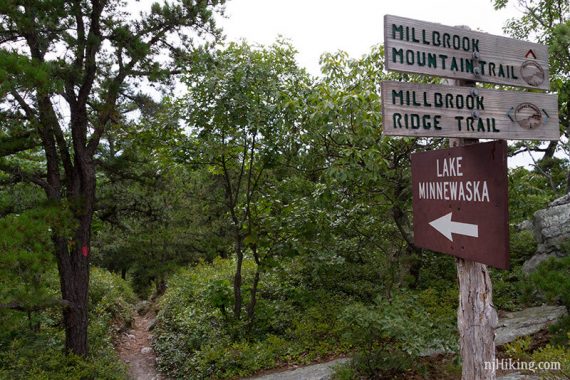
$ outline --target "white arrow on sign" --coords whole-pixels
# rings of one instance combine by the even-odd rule
[[[448,240],[453,241],[452,234],[456,234],[473,237],[478,237],[478,225],[474,224],[470,224],[452,221],[452,212],[449,213],[441,217],[430,222],[429,224],[448,239]]]

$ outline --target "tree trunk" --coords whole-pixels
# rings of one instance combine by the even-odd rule
[[[462,380],[495,380],[495,331],[498,321],[497,313],[492,304],[492,286],[488,270],[486,265],[459,258],[456,259],[459,285],[458,327],[460,335],[460,348],[462,360]]]
[[[255,306],[257,303],[257,291],[259,284],[259,280],[261,276],[261,262],[258,255],[257,250],[257,245],[253,243],[251,250],[253,253],[253,257],[255,260],[256,267],[255,272],[255,276],[253,279],[253,285],[251,289],[251,298],[247,307],[247,316],[248,324],[247,328],[249,333],[253,329],[253,325],[255,318]]]
[[[68,302],[70,306],[63,309],[63,319],[65,331],[65,351],[83,357],[87,356],[88,352],[87,332],[88,326],[88,293],[89,273],[88,258],[83,255],[81,247],[72,247],[70,248],[64,237],[58,237],[54,239],[56,242],[56,252],[60,277],[60,286],[63,299]]]
[[[260,279],[260,268],[258,260],[256,259],[257,266],[254,278],[253,285],[250,292],[251,296],[250,302],[247,307],[248,327],[248,331],[251,332],[253,328],[255,315],[255,308],[257,301],[257,295],[258,287]]]
[[[243,250],[241,238],[240,234],[238,233],[236,244],[236,255],[237,259],[236,264],[236,270],[234,278],[234,318],[239,321],[241,317],[242,299],[241,287],[242,283],[242,276],[243,254]]]
[[[90,237],[91,227],[94,210],[95,194],[95,169],[92,161],[85,160],[74,168],[74,178],[67,180],[67,197],[77,224],[71,239],[55,232],[52,239],[55,245],[55,250],[60,280],[60,286],[63,300],[67,302],[70,306],[63,309],[63,318],[65,333],[65,351],[82,357],[88,356],[88,303],[89,269]],[[59,228],[51,228],[56,232]]]

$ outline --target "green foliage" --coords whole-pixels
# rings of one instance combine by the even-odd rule
[[[569,347],[570,341],[570,315],[566,315],[554,324],[549,327],[549,331],[552,335],[550,342],[552,345]]]
[[[258,310],[254,326],[248,331],[244,323],[227,316],[224,310],[231,309],[231,283],[234,262],[217,259],[212,263],[181,271],[170,280],[168,289],[161,302],[161,311],[158,316],[159,322],[155,330],[155,348],[159,355],[159,367],[173,378],[228,378],[250,375],[260,370],[288,364],[304,364],[356,350],[356,356],[376,369],[383,368],[389,373],[393,369],[401,369],[423,349],[451,349],[455,343],[455,320],[453,310],[457,295],[450,293],[447,297],[444,312],[437,294],[425,292],[418,296],[411,293],[399,293],[389,301],[380,298],[371,306],[334,291],[303,286],[302,262],[297,257],[281,267],[264,273],[259,288]],[[254,271],[254,264],[247,259],[244,263],[244,279],[249,281]],[[370,347],[370,354],[364,351]]]
[[[515,225],[531,218],[534,213],[540,209],[545,208],[557,195],[548,184],[543,176],[535,171],[529,171],[522,167],[509,170],[509,183],[508,187],[509,193],[509,219],[510,223]]]
[[[137,299],[129,283],[123,280],[117,275],[100,268],[92,267],[90,274],[90,282],[89,299],[90,313],[98,318],[92,322],[103,325],[101,326],[110,325],[121,328],[125,325],[131,325],[133,318],[133,305]]]
[[[54,299],[54,293],[44,284],[46,275],[54,266],[54,258],[52,252],[51,231],[56,229],[64,233],[74,225],[68,222],[70,213],[67,208],[50,204],[25,211],[19,214],[12,214],[0,219],[0,228],[3,232],[0,236],[0,303],[16,303],[26,308],[30,308],[47,303]]]
[[[514,231],[511,229],[509,238],[510,258],[511,266],[521,265],[536,253],[537,243],[533,233],[531,230]]]
[[[548,363],[556,363],[560,365],[560,370],[554,370],[541,371],[539,374],[541,379],[546,380],[554,380],[562,378],[568,378],[570,375],[570,349],[568,345],[562,346],[563,345],[557,346],[548,344],[544,347],[539,348],[532,353],[531,360],[537,363],[539,362]],[[567,336],[567,343],[570,338],[570,336]]]
[[[510,270],[499,270],[491,268],[491,275],[493,290],[493,302],[498,310],[516,311],[527,306],[539,305],[541,303],[536,299],[535,288],[529,280],[527,275],[523,272],[521,265],[516,265]]]
[[[508,358],[522,362],[533,363],[535,367],[531,372],[543,379],[551,380],[565,378],[568,376],[570,368],[570,349],[568,344],[549,344],[532,350],[532,337],[525,336],[505,345],[505,353]],[[553,367],[551,370],[544,369],[538,371],[538,363],[554,366],[560,365],[558,369]],[[570,334],[566,329],[567,339],[570,338]]]
[[[415,296],[406,293],[397,295],[391,299],[377,299],[374,305],[370,306],[356,303],[346,307],[340,317],[343,325],[344,336],[356,350],[350,365],[358,376],[363,376],[367,378],[378,377],[393,377],[413,368],[417,368],[417,359],[420,353],[433,349],[450,349],[455,338],[449,329],[449,325],[437,323]]]
[[[432,287],[420,291],[417,295],[417,300],[421,308],[425,309],[426,313],[436,321],[440,325],[446,325],[447,331],[453,331],[456,327],[458,296],[458,290],[456,286],[450,286],[449,285],[442,288]]]
[[[341,343],[337,314],[346,300],[324,292],[311,293],[301,287],[292,265],[287,268],[294,273],[287,275],[280,271],[264,272],[259,290],[263,296],[259,298],[256,322],[249,334],[244,323],[228,317],[224,311],[232,308],[231,283],[235,263],[230,260],[217,259],[211,264],[203,264],[190,270],[183,270],[171,279],[168,290],[161,301],[162,309],[158,316],[159,322],[155,330],[155,348],[160,356],[159,367],[173,378],[229,378],[249,375],[259,370],[291,363],[308,364],[312,361],[335,353],[346,352],[349,348]],[[255,266],[251,260],[245,260],[244,265],[244,281],[250,281]]]
[[[127,378],[125,366],[116,355],[112,342],[115,334],[132,320],[134,293],[127,283],[116,276],[98,268],[93,268],[91,272],[89,341],[92,353],[86,359],[64,354],[64,338],[61,326],[61,311],[54,309],[48,309],[36,312],[31,316],[37,324],[34,329],[29,329],[29,316],[19,311],[5,310],[0,311],[0,324],[5,327],[0,332],[0,378],[27,379],[39,380],[94,379],[123,380]],[[46,273],[42,283],[45,292],[54,296],[59,296],[59,286],[56,273],[53,269]]]
[[[512,342],[505,344],[505,353],[510,357],[514,359],[527,360],[529,359],[529,352],[532,341],[532,338],[529,336],[525,336],[519,338]]]
[[[552,258],[545,261],[539,265],[535,272],[532,273],[530,277],[535,286],[540,290],[548,302],[560,302],[570,309],[570,255],[560,258]]]
[[[533,286],[538,290],[546,302],[553,303],[562,303],[570,311],[570,255],[560,258],[550,258],[539,265],[536,270],[530,276]],[[554,344],[568,345],[570,340],[568,336],[568,331],[570,331],[570,317],[566,316],[549,328],[553,335],[550,341]],[[565,242],[564,247],[569,245]]]

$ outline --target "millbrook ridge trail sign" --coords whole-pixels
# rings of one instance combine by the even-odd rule
[[[551,94],[493,90],[480,88],[434,85],[386,81],[382,82],[383,118],[384,134],[389,135],[471,138],[558,140],[560,136],[559,125],[557,96]]]

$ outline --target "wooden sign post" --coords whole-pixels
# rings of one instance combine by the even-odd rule
[[[457,321],[460,340],[460,351],[462,362],[462,380],[496,380],[495,366],[486,367],[485,363],[494,363],[496,358],[495,331],[498,324],[498,315],[493,305],[493,295],[492,283],[487,265],[479,262],[462,258],[456,258],[456,264],[459,292],[459,302],[457,314]],[[450,138],[449,147],[457,147],[479,143],[477,139]],[[475,87],[476,83],[471,81],[455,80],[455,86]],[[508,235],[506,235],[507,245],[508,251]]]
[[[498,315],[493,304],[493,292],[492,283],[487,265],[479,262],[462,258],[456,258],[456,264],[459,292],[459,302],[457,316],[458,331],[460,338],[460,352],[462,360],[462,380],[496,380],[495,366],[486,367],[485,363],[494,363],[496,358],[495,331],[498,324]],[[479,140],[451,138],[449,142],[449,147],[463,146],[477,143]],[[455,86],[475,87],[476,82],[456,80]],[[507,238],[507,251],[508,249],[508,234],[503,238]]]
[[[465,27],[453,27],[394,16],[386,15],[384,19],[384,37],[385,65],[388,70],[441,76],[455,80],[454,87],[384,81],[382,85],[382,99],[384,134],[398,136],[452,137],[448,140],[451,148],[477,143],[479,138],[494,139],[523,139],[556,140],[560,137],[556,95],[499,91],[475,88],[475,81],[545,90],[549,90],[548,51],[546,46],[469,30]],[[503,165],[502,171],[491,170],[485,174],[485,167],[472,169],[469,175],[476,179],[432,178],[435,160],[435,177],[461,177],[469,172],[463,170],[464,153],[473,149],[419,153],[416,159],[412,158],[412,182],[414,186],[414,220],[415,242],[418,246],[458,256],[456,260],[459,286],[458,329],[459,330],[463,380],[495,380],[495,334],[498,318],[492,302],[492,286],[487,263],[500,268],[508,268],[508,233],[506,205],[506,162],[505,143],[496,143],[498,154]],[[485,184],[478,200],[482,209],[489,208],[487,218],[493,218],[491,229],[486,226],[485,239],[497,239],[498,245],[485,240],[480,247],[484,252],[464,249],[481,238],[478,219],[483,219],[476,205],[460,203],[466,200],[471,202],[477,175],[503,184],[493,188],[494,200]],[[470,221],[452,219],[454,211]],[[439,171],[439,162],[447,166],[447,175]],[[469,186],[471,190],[471,198],[460,192]],[[504,208],[504,219],[493,207]],[[473,150],[486,156],[482,146]],[[491,237],[492,231],[501,236]]]

